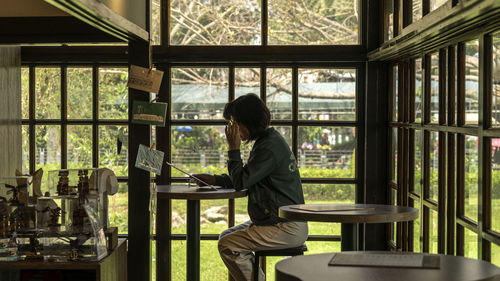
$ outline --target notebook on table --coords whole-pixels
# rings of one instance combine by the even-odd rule
[[[223,187],[219,186],[211,185],[199,178],[183,170],[171,163],[167,161],[165,163],[172,167],[186,175],[190,178],[205,184],[205,186],[199,186],[195,189],[198,191],[214,191],[218,189],[220,189]]]

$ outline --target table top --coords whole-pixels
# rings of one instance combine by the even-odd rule
[[[331,280],[335,275],[335,280],[352,281],[376,281],[380,280],[389,281],[398,281],[402,280],[409,281],[434,281],[451,280],[458,281],[481,280],[500,280],[500,269],[488,262],[456,256],[440,255],[440,268],[436,269],[428,268],[377,267],[359,266],[329,266],[328,264],[335,253],[328,253],[326,254],[319,254],[299,256],[283,260],[277,263],[275,269],[277,281],[318,281]],[[365,253],[390,254],[398,254],[391,252],[347,252],[361,255]],[[398,253],[402,254],[429,255],[420,253]]]
[[[158,200],[159,199],[176,199],[195,200],[218,199],[228,199],[244,197],[248,194],[246,189],[238,191],[232,189],[202,190],[204,191],[199,190],[195,187],[189,187],[185,185],[157,185],[156,190]]]
[[[389,205],[367,204],[302,204],[298,205],[293,205],[283,206],[279,208],[279,217],[295,220],[327,222],[354,223],[385,223],[405,221],[409,221],[418,218],[418,209],[408,207]],[[316,208],[322,211],[310,211]]]

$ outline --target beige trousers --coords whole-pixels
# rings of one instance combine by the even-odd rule
[[[297,247],[303,244],[306,240],[308,236],[308,227],[306,222],[284,222],[269,226],[255,226],[250,220],[244,223],[228,229],[221,233],[219,237],[218,248],[221,257],[233,278],[237,281],[248,281],[253,280],[253,271],[254,251]],[[264,274],[261,268],[259,268],[259,281],[264,280]]]

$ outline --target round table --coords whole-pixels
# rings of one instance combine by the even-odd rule
[[[276,281],[318,281],[331,280],[354,281],[372,281],[376,280],[393,281],[398,281],[402,280],[409,281],[442,281],[446,280],[461,281],[483,280],[486,281],[500,280],[500,269],[488,262],[456,256],[440,255],[431,255],[440,257],[440,268],[415,268],[393,267],[351,266],[332,266],[328,264],[335,253],[327,253],[301,256],[285,259],[277,263],[275,267],[276,277]],[[348,252],[362,255],[368,253],[384,254],[393,255],[398,253],[387,252]],[[400,253],[398,254],[429,255],[430,254],[414,253]]]
[[[418,209],[408,207],[389,205],[367,204],[301,204],[297,205],[292,205],[284,206],[279,208],[279,216],[283,218],[294,220],[341,223],[341,247],[342,251],[347,251],[358,250],[357,243],[357,227],[359,223],[389,223],[413,220],[418,218]]]
[[[168,214],[171,208],[170,199],[180,199],[187,200],[187,218],[186,222],[187,232],[186,242],[187,254],[187,266],[186,279],[190,281],[196,281],[200,280],[200,200],[227,199],[232,199],[247,196],[247,190],[243,190],[237,191],[233,189],[229,189],[205,190],[201,191],[194,187],[190,187],[183,185],[158,185],[156,190],[157,202],[157,218],[156,222],[157,240],[157,280],[166,280],[170,273],[170,256],[171,252],[170,245],[171,236],[169,218]]]

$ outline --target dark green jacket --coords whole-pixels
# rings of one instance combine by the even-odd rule
[[[268,128],[262,136],[256,140],[251,151],[247,164],[243,165],[240,153],[240,150],[232,150],[228,152],[228,166],[229,176],[224,174],[216,177],[216,185],[222,186],[228,188],[233,188],[237,190],[248,189],[248,213],[253,223],[257,225],[272,225],[286,220],[278,217],[278,208],[285,205],[304,204],[303,192],[296,160],[288,145],[282,136],[273,128]]]

